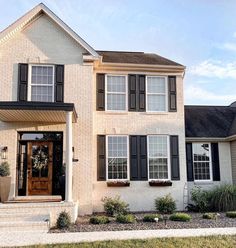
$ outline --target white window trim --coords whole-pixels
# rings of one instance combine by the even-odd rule
[[[54,68],[53,69],[53,73],[52,77],[53,76],[52,80],[53,84],[52,85],[50,84],[49,86],[52,86],[52,102],[54,102],[55,86],[55,66],[51,64],[47,65],[48,64],[29,64],[28,82],[28,88],[27,99],[28,101],[32,101],[31,99],[31,95],[32,79],[32,66],[50,67]],[[35,86],[47,86],[46,84],[38,84]]]
[[[146,82],[145,84],[146,98],[145,96],[146,111],[148,113],[167,113],[168,111],[168,86],[167,81],[168,83],[167,76],[151,75],[153,76],[146,75],[145,82]],[[148,95],[165,95],[165,101],[166,109],[163,111],[158,111],[148,110]],[[164,78],[165,78],[165,93],[148,93],[147,88],[148,80],[146,79],[151,78],[157,78],[155,77]]]
[[[156,134],[158,135],[153,134],[155,135],[148,135],[147,138],[147,156],[148,172],[148,181],[167,181],[171,180],[171,173],[170,156],[170,136],[168,135],[162,135]],[[149,138],[153,136],[166,137],[167,137],[167,158],[168,174],[168,178],[166,179],[151,179],[149,173]]]
[[[130,179],[130,173],[129,156],[129,136],[127,135],[106,135],[106,181],[129,181]],[[125,179],[108,179],[108,137],[126,137],[127,141],[127,178]]]
[[[119,112],[123,113],[128,111],[128,75],[120,74],[105,74],[105,111],[108,112],[115,112],[115,113]],[[125,98],[126,102],[125,106],[125,110],[108,110],[107,107],[107,97],[108,93],[107,88],[107,77],[109,76],[121,76],[125,77],[125,93],[117,92],[112,92],[114,93],[109,92],[109,94],[125,94]]]
[[[213,179],[211,178],[213,177],[212,172],[212,164],[211,149],[211,143],[205,142],[193,142],[192,145],[192,154],[193,160],[192,158],[193,162],[193,170],[194,182],[212,182]],[[210,179],[204,179],[198,180],[200,179],[195,179],[194,164],[195,160],[194,162],[194,147],[193,145],[196,144],[208,144],[209,146],[209,165],[210,175]],[[198,162],[200,162],[199,160]]]

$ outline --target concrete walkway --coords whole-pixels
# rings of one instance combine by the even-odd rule
[[[185,237],[198,236],[221,235],[236,235],[236,226],[231,228],[211,228],[191,229],[187,229],[149,230],[123,231],[94,232],[88,232],[66,233],[52,233],[40,232],[42,233],[34,232],[0,232],[0,247],[21,246],[43,244],[73,243],[87,242],[107,240],[114,240],[137,239],[155,238],[172,237]]]

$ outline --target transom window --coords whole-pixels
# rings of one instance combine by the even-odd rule
[[[30,68],[30,77],[29,94],[28,99],[32,101],[45,102],[53,102],[54,100],[54,66],[44,65],[31,65]]]
[[[128,136],[107,136],[107,170],[108,180],[119,179],[128,179]]]
[[[154,76],[147,76],[146,79],[147,86],[146,87],[147,91],[146,98],[147,96],[146,102],[147,100],[147,111],[156,112],[163,112],[167,110],[167,81],[166,77]]]
[[[151,135],[153,136],[148,136],[148,156],[149,176],[149,180],[168,180],[169,178],[169,141],[168,136],[156,135]]]
[[[106,109],[109,110],[125,111],[127,108],[127,99],[126,101],[127,95],[127,89],[126,76],[118,75],[107,75],[106,78]]]
[[[211,166],[210,151],[210,147],[209,143],[193,143],[193,158],[194,176],[194,180],[211,180]]]

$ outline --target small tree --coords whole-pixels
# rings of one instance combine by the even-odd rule
[[[68,228],[71,224],[71,218],[68,212],[64,211],[60,213],[58,218],[57,221],[57,227],[60,229]]]
[[[10,167],[8,163],[9,162],[2,162],[0,165],[0,176],[3,177],[10,176]]]

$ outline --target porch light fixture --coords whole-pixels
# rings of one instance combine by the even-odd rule
[[[79,160],[74,158],[74,147],[72,147],[72,161],[74,162],[78,162]]]
[[[6,146],[4,147],[2,147],[1,150],[1,159],[7,159],[7,155],[8,147]]]

